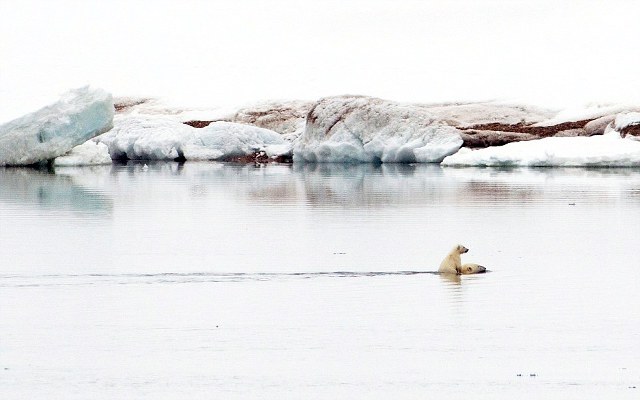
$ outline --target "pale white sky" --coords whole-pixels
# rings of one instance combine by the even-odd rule
[[[422,101],[489,99],[515,100],[556,107],[594,102],[640,102],[640,23],[640,2],[631,0],[583,1],[446,0],[426,1],[308,1],[242,0],[220,1],[144,1],[0,0],[0,107],[7,109],[21,101],[87,84],[104,88],[116,95],[161,96],[179,104],[234,105],[268,99],[313,98],[346,93],[371,95],[402,101]]]

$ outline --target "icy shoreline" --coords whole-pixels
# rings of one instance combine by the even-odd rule
[[[285,162],[308,163],[325,162],[346,163],[440,163],[445,166],[535,167],[539,166],[640,167],[640,107],[612,106],[556,111],[534,107],[495,102],[436,104],[409,104],[362,96],[333,96],[314,101],[283,101],[262,103],[235,109],[191,109],[165,105],[157,100],[121,98],[113,102],[110,95],[102,90],[83,88],[70,91],[59,102],[18,119],[0,125],[0,166],[13,166],[47,163],[57,166],[95,165],[128,160],[200,161],[230,161],[248,163]]]
[[[349,163],[404,163],[423,162],[440,163],[444,166],[494,166],[499,167],[534,166],[640,167],[640,149],[635,141],[640,135],[640,107],[612,105],[558,111],[523,105],[494,102],[435,104],[409,104],[362,96],[334,96],[311,102],[297,101],[262,103],[223,113],[201,110],[174,110],[172,115],[175,120],[199,129],[220,121],[253,125],[277,131],[286,141],[285,147],[290,150],[278,155],[278,161],[302,163],[328,162]],[[123,111],[129,115],[157,115],[162,108],[158,102],[143,100]],[[274,160],[261,150],[244,157],[242,161],[268,162]]]

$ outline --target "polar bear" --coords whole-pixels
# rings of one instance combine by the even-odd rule
[[[463,264],[462,265],[460,255],[469,251],[467,248],[461,245],[457,245],[450,251],[441,263],[438,272],[449,274],[473,274],[486,272],[486,268],[480,265],[471,263]]]

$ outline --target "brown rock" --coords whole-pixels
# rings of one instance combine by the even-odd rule
[[[497,122],[482,124],[478,124],[468,128],[463,127],[459,127],[464,142],[463,147],[480,148],[502,145],[512,142],[531,140],[554,136],[590,136],[584,128],[584,126],[593,120],[582,120],[578,121],[566,122],[549,126],[536,126],[527,124],[522,122],[515,124],[506,124]]]
[[[584,128],[579,128],[577,129],[572,129],[561,131],[555,134],[554,137],[570,137],[585,136],[589,136]]]
[[[622,137],[626,137],[628,135],[639,137],[640,137],[640,124],[636,124],[638,125],[630,125],[626,127],[621,130],[621,135]]]

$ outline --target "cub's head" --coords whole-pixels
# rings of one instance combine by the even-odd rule
[[[458,245],[457,244],[456,249],[459,254],[463,254],[469,251],[470,250],[462,245]]]
[[[486,272],[486,268],[480,265],[474,264],[464,264],[461,269],[460,273],[465,275],[468,274],[473,274],[484,273]]]

